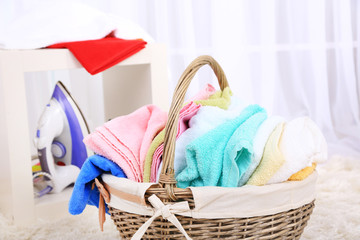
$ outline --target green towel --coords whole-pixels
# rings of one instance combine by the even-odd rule
[[[261,124],[267,117],[265,110],[257,105],[251,105],[244,109],[237,118],[228,121],[191,142],[186,146],[186,155],[187,167],[177,175],[176,179],[178,183],[177,187],[184,188],[191,186],[211,186],[236,187],[240,178],[250,164],[252,156],[252,142],[257,130]]]
[[[150,178],[152,161],[153,155],[157,148],[164,142],[165,130],[164,128],[154,139],[151,144],[148,150],[145,160],[144,169],[143,182],[150,182]]]
[[[227,110],[231,102],[231,99],[232,93],[229,87],[226,87],[223,91],[219,90],[209,97],[209,99],[205,100],[195,100],[194,102],[203,106],[215,106]],[[152,161],[153,155],[156,150],[164,141],[165,133],[165,129],[163,129],[154,139],[151,144],[148,150],[146,155],[144,167],[143,182],[150,182],[150,177]]]
[[[195,100],[194,102],[203,106],[213,106],[218,107],[222,109],[227,110],[229,106],[231,103],[231,99],[232,93],[229,87],[226,87],[223,91],[219,90],[209,97],[209,99],[203,100]]]

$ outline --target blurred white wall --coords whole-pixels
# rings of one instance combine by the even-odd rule
[[[214,56],[224,68],[233,91],[248,102],[257,103],[265,107],[270,114],[278,114],[290,119],[302,115],[308,115],[319,125],[332,145],[331,149],[334,153],[355,154],[360,151],[360,109],[359,105],[360,87],[359,81],[360,63],[359,41],[360,37],[360,2],[355,0],[231,0],[227,1],[205,0],[176,0],[172,1],[162,0],[78,0],[100,10],[127,18],[137,23],[150,33],[156,40],[167,44],[170,74],[170,94],[185,67],[198,55],[207,54]],[[101,104],[102,95],[96,95],[101,89],[101,75],[91,77],[82,70],[27,74],[27,94],[29,113],[30,135],[33,136],[40,113],[50,97],[54,84],[58,80],[63,80],[80,104],[92,128],[101,123],[99,116],[103,111]],[[32,6],[46,0],[16,0],[14,1],[0,1],[0,33],[10,21],[28,10]],[[200,71],[189,90],[190,94],[195,92],[207,82],[217,85],[214,77],[209,69],[205,68]],[[0,134],[3,130],[3,115],[0,115]],[[1,148],[2,152],[5,145],[2,137]],[[4,112],[2,106],[0,101],[0,112]]]

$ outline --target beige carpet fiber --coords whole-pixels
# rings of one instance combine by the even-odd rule
[[[319,178],[317,186],[318,191],[315,209],[302,236],[302,240],[309,239],[314,239],[318,240],[327,239],[360,239],[360,159],[334,157],[323,166],[318,166]],[[87,207],[87,210],[82,214],[78,216],[71,216],[58,220],[50,222],[46,222],[40,221],[32,226],[24,227],[14,226],[0,214],[0,240],[23,239],[32,239],[36,240],[49,239],[55,240],[58,239],[119,239],[119,235],[115,227],[110,218],[107,218],[104,228],[104,232],[99,231],[97,212],[93,207]]]

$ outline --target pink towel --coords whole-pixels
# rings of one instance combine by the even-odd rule
[[[187,101],[204,100],[205,100],[209,98],[210,96],[214,94],[216,90],[215,87],[210,84],[207,84],[205,88],[201,90],[194,96]]]
[[[198,105],[191,101],[191,102],[187,104],[180,110],[179,117],[177,133],[176,138],[178,138],[185,130],[189,128],[188,122],[198,111],[201,106],[202,105]],[[156,182],[156,180],[157,172],[160,171],[159,166],[161,162],[164,149],[164,143],[162,143],[155,151],[153,155],[152,163],[151,167],[150,180],[152,182]]]
[[[84,143],[93,151],[98,154],[110,159],[119,165],[125,173],[128,179],[139,182],[142,182],[145,156],[150,145],[155,136],[164,128],[167,120],[167,113],[161,110],[154,105],[148,105],[140,108],[134,112],[128,115],[115,118],[99,127],[92,133],[84,138]]]

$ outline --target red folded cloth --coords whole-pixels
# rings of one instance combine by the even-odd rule
[[[48,46],[47,48],[66,48],[70,50],[77,59],[88,72],[93,75],[103,71],[113,66],[143,49],[147,43],[140,39],[132,40],[128,40],[116,38],[111,35],[101,39],[93,40],[70,42],[59,43]]]

